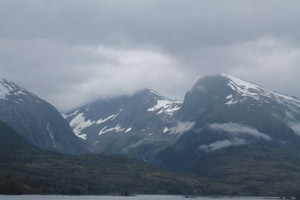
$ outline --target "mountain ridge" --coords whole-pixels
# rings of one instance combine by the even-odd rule
[[[268,90],[263,87],[223,73],[221,74],[205,76],[199,79],[191,89],[186,94],[183,103],[179,102],[174,106],[175,110],[172,114],[164,113],[164,106],[159,106],[155,109],[159,104],[159,100],[167,99],[158,94],[154,92],[156,99],[152,97],[150,104],[142,104],[149,96],[152,90],[145,90],[141,98],[135,99],[134,106],[126,108],[134,110],[136,106],[140,106],[143,110],[143,115],[126,116],[125,118],[140,121],[142,124],[146,119],[149,121],[163,121],[167,117],[170,123],[162,123],[158,128],[152,129],[148,134],[143,134],[145,127],[135,132],[132,136],[128,135],[126,131],[133,131],[128,127],[122,127],[119,123],[122,119],[120,113],[122,108],[118,106],[119,112],[100,118],[100,122],[107,122],[115,119],[115,125],[111,127],[104,125],[99,130],[99,144],[103,145],[100,152],[129,155],[145,161],[151,164],[155,163],[159,166],[164,166],[155,159],[161,156],[162,152],[170,147],[183,140],[191,133],[203,132],[196,151],[200,150],[207,153],[212,151],[219,150],[233,146],[237,146],[261,143],[287,143],[294,146],[300,142],[298,135],[300,132],[300,100],[289,96]],[[153,152],[151,152],[153,141],[149,142],[152,135],[159,135],[159,139],[172,138],[172,143],[165,143]],[[129,148],[136,153],[130,154],[123,150]],[[141,118],[145,114],[149,114],[153,112],[150,118]],[[110,148],[115,146],[116,144],[120,150],[115,151]],[[150,159],[144,159],[144,155],[151,153]],[[88,115],[82,108],[80,111],[83,116]],[[116,98],[115,101],[125,102],[123,98]],[[149,123],[148,128],[152,126],[157,127],[154,123]],[[108,141],[109,145],[105,147],[108,137],[113,138]],[[209,132],[213,134],[205,135],[204,132]],[[123,143],[117,141],[122,137]],[[72,125],[71,120],[67,118],[68,122]],[[129,99],[133,96],[126,96]],[[101,116],[101,112],[96,114]]]

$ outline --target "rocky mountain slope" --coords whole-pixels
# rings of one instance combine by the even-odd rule
[[[167,146],[174,143],[182,133],[178,126],[178,122],[174,117],[175,113],[180,109],[182,102],[178,101],[173,101],[160,95],[152,90],[145,89],[137,92],[131,96],[123,96],[118,98],[107,100],[101,100],[91,104],[78,108],[63,115],[73,129],[76,135],[84,141],[92,152],[110,153],[117,154],[123,154],[143,160],[153,160],[155,154]]]
[[[81,141],[73,134],[72,130],[68,124],[54,107],[42,99],[23,88],[7,80],[1,79],[0,82],[0,120],[5,122],[10,125],[22,135],[29,142],[41,148],[51,150],[67,153],[88,153],[87,149],[83,147]]]

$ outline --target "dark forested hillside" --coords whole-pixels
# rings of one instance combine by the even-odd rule
[[[173,173],[155,169],[141,162],[120,156],[92,155],[71,156],[54,153],[39,149],[31,145],[20,136],[14,130],[0,121],[0,193],[5,194],[107,194],[118,193],[116,194],[138,193],[161,194],[171,194],[194,193],[201,194],[211,192],[206,190],[207,185],[192,176]]]

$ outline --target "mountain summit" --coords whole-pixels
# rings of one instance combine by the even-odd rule
[[[254,84],[232,76],[225,74],[218,75],[206,76],[198,80],[191,90],[186,94],[185,98],[184,103],[180,112],[182,116],[180,117],[188,118],[192,119],[193,118],[200,115],[205,111],[209,110],[209,108],[217,104],[223,107],[224,109],[244,106],[245,109],[251,110],[251,108],[268,106],[269,107],[278,108],[282,106],[289,106],[288,111],[292,111],[299,108],[300,100],[295,98],[268,90],[260,86]],[[183,113],[186,112],[186,115]]]

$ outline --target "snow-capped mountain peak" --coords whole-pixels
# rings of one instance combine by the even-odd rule
[[[0,79],[0,99],[6,99],[6,96],[11,92],[12,88],[8,85],[4,79]]]
[[[179,106],[183,103],[180,101],[174,101],[167,99],[163,99],[161,100],[157,100],[157,104],[147,110],[151,112],[156,111],[158,111],[157,114],[165,113],[171,115],[173,115],[173,113],[181,108],[181,106]]]
[[[14,83],[5,79],[0,79],[0,99],[5,100],[12,100],[16,103],[19,103],[25,100],[25,98],[28,99],[35,99],[38,97],[32,93],[28,91],[24,88],[20,87]],[[39,99],[38,101],[37,99],[37,103],[40,103]]]
[[[230,105],[234,104],[240,101],[243,101],[249,98],[254,99],[259,102],[262,103],[268,103],[275,100],[277,103],[295,105],[300,107],[300,100],[286,95],[271,91],[255,84],[243,80],[230,75],[224,73],[220,75],[228,79],[228,81],[227,85],[235,92],[237,96],[242,97],[242,99],[239,98],[239,100],[235,99],[233,95],[231,94],[225,98],[229,100],[224,104]]]

